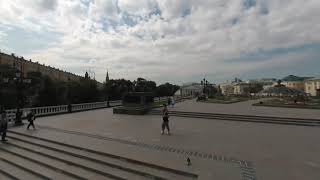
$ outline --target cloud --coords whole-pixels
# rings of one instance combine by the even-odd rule
[[[55,10],[57,6],[57,0],[35,0],[37,1],[33,1],[36,6],[42,10]]]
[[[308,56],[306,51],[298,51],[309,44],[320,44],[319,29],[320,1],[316,0],[303,1],[299,0],[160,0],[36,0],[12,0],[6,2],[0,1],[0,32],[6,32],[9,36],[2,36],[2,40],[8,40],[12,34],[8,34],[5,28],[21,28],[28,32],[39,32],[36,34],[60,34],[53,39],[42,35],[37,37],[40,44],[46,43],[50,45],[42,49],[36,47],[24,55],[52,65],[82,74],[89,67],[96,72],[96,76],[99,80],[103,80],[107,68],[114,73],[115,78],[123,77],[133,79],[142,76],[160,81],[168,80],[173,75],[176,80],[183,80],[196,79],[207,74],[218,79],[230,77],[234,75],[253,72],[257,73],[256,69],[280,67],[284,68],[287,63],[302,64],[297,58],[304,59],[306,63],[320,51],[312,51],[312,56]],[[19,51],[20,46],[11,47],[11,51]],[[250,61],[244,61],[247,57]]]
[[[169,0],[159,0],[158,2],[161,12],[163,18],[168,19],[173,18],[177,18],[189,14],[191,10],[191,1],[189,0],[177,0],[173,1]]]
[[[4,39],[7,35],[5,32],[1,31],[0,32],[0,41]]]
[[[135,15],[143,17],[149,16],[152,12],[154,12],[158,10],[158,4],[156,0],[134,0],[136,1],[128,0],[118,0],[118,5],[120,10],[124,12],[127,12],[128,14]]]
[[[91,2],[89,6],[89,18],[92,18],[93,20],[100,21],[105,19],[110,20],[117,20],[119,16],[119,12],[116,0],[95,0]]]

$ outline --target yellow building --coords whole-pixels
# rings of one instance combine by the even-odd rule
[[[287,87],[298,90],[304,91],[305,89],[305,82],[303,81],[286,81],[281,83]]]
[[[309,79],[305,81],[305,92],[310,95],[313,96],[320,96],[320,77],[316,77],[316,78]]]
[[[237,95],[245,95],[247,94],[246,89],[247,88],[251,87],[250,86],[250,84],[248,83],[240,82],[242,83],[238,83],[234,85],[234,94]]]
[[[291,75],[288,76],[282,79],[282,84],[286,86],[287,87],[298,90],[303,91],[305,91],[305,80],[310,79],[310,77],[302,77]]]
[[[220,89],[222,94],[225,95],[233,95],[234,93],[234,85],[230,83],[223,83],[225,84],[220,84]]]
[[[21,71],[23,76],[26,77],[28,72],[40,72],[43,74],[41,75],[46,75],[55,80],[68,81],[68,80],[79,81],[82,77],[71,73],[60,70],[53,67],[47,66],[40,64],[37,62],[33,62],[30,60],[26,60],[22,57],[18,57],[13,54],[11,55],[5,54],[0,52],[0,65],[2,64],[6,64],[11,66]]]

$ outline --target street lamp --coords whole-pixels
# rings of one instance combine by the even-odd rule
[[[205,94],[205,90],[207,82],[208,81],[204,78],[201,82],[203,85],[203,94]]]
[[[20,107],[22,110],[23,106],[23,97],[22,93],[21,88],[23,81],[22,83],[22,78],[21,76],[22,74],[18,69],[15,74],[16,78],[15,80],[16,82],[17,94],[18,92],[17,97],[17,107],[16,116],[15,125],[21,125],[22,123],[22,112],[20,111]]]
[[[15,125],[22,125],[22,111],[21,113],[20,109],[23,109],[24,105],[24,96],[22,90],[23,85],[24,83],[29,84],[31,83],[31,79],[23,79],[23,78],[22,74],[20,70],[17,70],[15,74],[16,78],[15,77],[17,92],[17,107],[16,116]]]

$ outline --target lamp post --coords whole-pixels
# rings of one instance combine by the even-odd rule
[[[106,99],[107,103],[107,107],[110,107],[110,89],[113,84],[111,85],[109,81],[106,81],[105,87]]]
[[[206,90],[207,80],[205,78],[201,81],[201,83],[203,86],[203,93],[204,95],[206,91],[205,88]]]
[[[20,125],[24,124],[22,122],[21,116],[22,118],[22,112],[19,110],[23,109],[24,105],[24,97],[22,89],[24,84],[30,84],[31,82],[31,80],[29,79],[24,79],[21,71],[19,70],[17,70],[15,74],[16,78],[14,79],[16,84],[17,96],[17,109],[16,116],[15,125]]]
[[[72,104],[71,97],[71,93],[70,88],[71,90],[70,85],[70,77],[68,77],[67,82],[67,105],[68,103],[67,107],[68,113],[72,113]]]
[[[23,97],[24,98],[22,94],[22,87],[23,83],[22,74],[18,69],[15,74],[16,78],[15,79],[17,94],[17,109],[16,116],[15,125],[21,125],[22,123],[22,118],[21,120],[22,112],[19,110],[23,108],[24,101]]]
[[[205,95],[209,93],[209,91],[207,91],[208,86],[209,88],[209,83],[207,79],[206,81],[205,77],[202,81],[201,79],[201,84],[203,87],[203,94]]]

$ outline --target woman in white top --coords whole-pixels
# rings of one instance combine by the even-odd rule
[[[171,102],[172,108],[173,108],[175,104],[174,97],[172,97]]]

